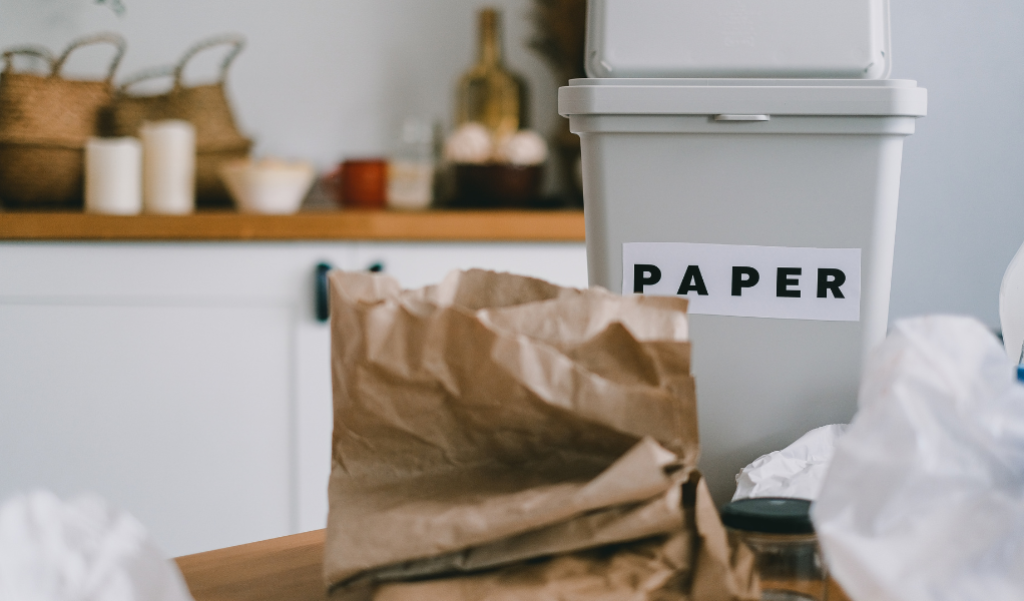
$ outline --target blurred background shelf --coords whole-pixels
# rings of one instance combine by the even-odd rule
[[[585,230],[582,211],[434,211],[411,213],[380,211],[340,211],[336,212],[313,212],[282,216],[211,212],[180,216],[113,216],[76,213],[0,213],[0,241],[303,241],[359,240],[366,241],[463,241],[584,242]]]

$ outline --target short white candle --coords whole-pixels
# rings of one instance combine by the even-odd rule
[[[195,163],[196,157],[195,130],[191,123],[180,119],[144,123],[140,130],[143,145],[144,175],[144,212],[158,214],[187,214],[193,212],[195,207]]]
[[[92,138],[87,141],[85,157],[85,210],[91,213],[127,215],[139,214],[142,210],[142,145],[138,139],[129,137],[123,138]]]

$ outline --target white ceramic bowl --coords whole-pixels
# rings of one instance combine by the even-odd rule
[[[308,163],[292,163],[274,160],[263,160],[256,162],[249,160],[238,160],[223,164],[220,168],[221,177],[232,196],[239,211],[245,213],[274,214],[291,214],[297,211],[315,179],[315,169]]]

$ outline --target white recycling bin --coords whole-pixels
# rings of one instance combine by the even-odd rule
[[[927,91],[907,80],[609,79],[580,79],[559,90],[559,109],[581,141],[590,284],[621,292],[683,296],[690,299],[694,374],[696,378],[702,449],[701,467],[719,504],[730,499],[738,470],[762,454],[781,449],[815,426],[848,422],[854,414],[862,356],[886,334],[903,144],[926,111]]]

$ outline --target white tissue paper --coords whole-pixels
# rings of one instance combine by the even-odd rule
[[[0,601],[193,601],[177,565],[163,557],[139,522],[129,514],[113,509],[101,497],[81,496],[64,503],[51,493],[37,492],[13,498],[0,508]]]
[[[814,501],[817,497],[834,452],[836,442],[846,429],[847,425],[829,425],[810,431],[785,449],[762,456],[746,467],[737,476],[737,489],[732,501],[750,498],[779,497],[803,499]]]
[[[951,600],[1018,601],[1024,598],[1024,387],[1017,383],[1003,347],[983,325],[968,317],[928,317],[898,322],[890,336],[869,358],[860,390],[859,412],[839,444],[812,515],[832,573],[854,601],[928,601]]]

